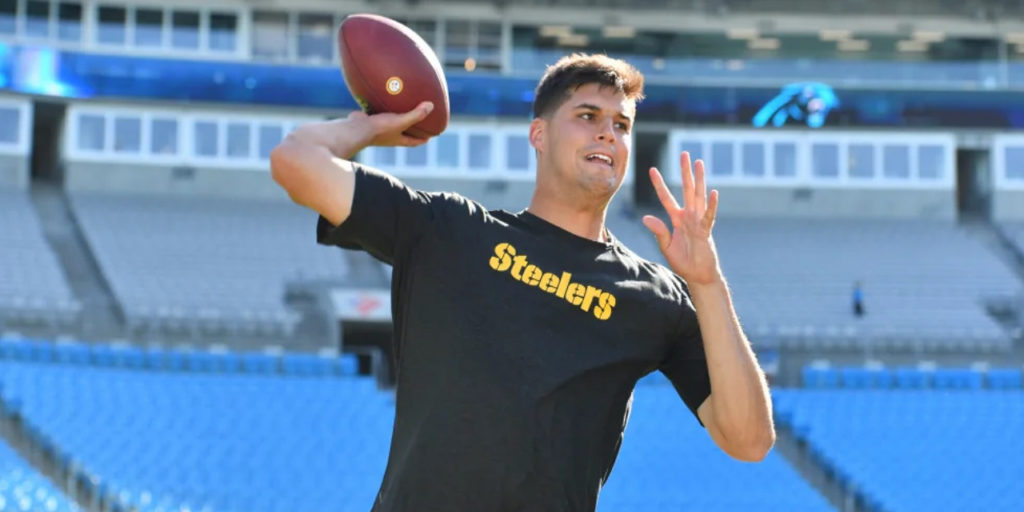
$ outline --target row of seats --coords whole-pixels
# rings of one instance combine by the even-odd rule
[[[88,344],[76,342],[52,342],[44,340],[13,338],[0,338],[0,358],[8,360],[41,363],[64,363],[74,365],[91,365],[137,369],[202,372],[248,373],[259,374],[281,373],[302,376],[349,376],[357,374],[358,366],[357,357],[349,353],[338,356],[276,351],[254,352],[234,352],[226,350],[198,350],[152,346],[146,348],[125,344]]]
[[[6,443],[0,441],[0,511],[37,512],[80,512],[81,509],[56,488],[51,482],[33,468]]]
[[[833,367],[816,364],[804,366],[802,373],[802,380],[804,388],[817,389],[832,389],[837,388],[860,389],[953,389],[976,390],[984,389],[1003,390],[1020,390],[1022,386],[1022,369],[1009,367],[980,369],[970,368],[936,368],[904,366],[894,368],[853,366]]]
[[[185,332],[244,335],[292,336],[301,316],[287,308],[284,301],[285,286],[288,281],[317,280],[347,281],[350,276],[345,252],[315,244],[316,213],[285,201],[254,200],[201,197],[136,196],[72,193],[70,204],[90,248],[124,313],[129,326],[136,331]]]
[[[1024,391],[1018,390],[875,390],[869,389],[777,390],[773,393],[777,426],[789,429],[808,447],[810,456],[833,475],[844,487],[858,496],[865,509],[874,512],[989,510],[994,511],[1019,510],[1024,500],[1024,486],[1020,485],[1024,465]]]
[[[1011,268],[965,230],[948,221],[913,220],[781,219],[724,218],[716,223],[716,241],[741,321],[758,334],[755,343],[803,346],[920,348],[932,350],[981,348],[1006,351],[1011,345],[1010,334],[984,310],[986,301],[1008,301],[1019,295],[1024,287]],[[853,285],[859,280],[862,285],[866,315],[857,318],[852,311]]]
[[[81,315],[81,305],[73,296],[71,289],[54,253],[45,240],[40,222],[27,192],[20,190],[0,189],[0,321],[43,324],[60,327],[72,326]]]
[[[114,510],[240,512],[315,510],[363,511],[372,505],[386,464],[395,409],[392,395],[378,390],[370,377],[285,377],[274,373],[176,372],[141,370],[124,363],[108,365],[90,357],[88,364],[47,364],[45,348],[28,350],[20,343],[16,360],[0,354],[0,397],[7,409],[18,412],[31,437],[59,460],[78,482],[101,493]],[[670,384],[655,373],[636,388],[629,424],[614,472],[602,490],[597,508],[601,511],[638,510],[832,510],[828,503],[776,452],[759,465],[738,462],[721,453],[693,417]]]

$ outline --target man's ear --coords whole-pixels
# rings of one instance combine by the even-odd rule
[[[547,134],[547,121],[541,117],[536,117],[531,123],[529,133],[529,140],[532,147],[539,153],[545,145]]]

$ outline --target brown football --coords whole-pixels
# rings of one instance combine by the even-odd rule
[[[422,121],[404,132],[409,135],[422,138],[439,135],[446,129],[450,116],[447,83],[438,58],[423,38],[406,26],[387,17],[369,14],[356,14],[345,17],[338,30],[339,52],[344,79],[350,92],[365,112],[372,114],[385,112],[402,113],[412,110],[423,101],[432,101],[435,109]]]

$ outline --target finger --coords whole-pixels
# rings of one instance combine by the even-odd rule
[[[702,212],[707,204],[706,174],[703,160],[697,159],[695,166],[696,189],[695,192],[695,206],[698,212]]]
[[[652,184],[661,203],[665,209],[670,215],[680,209],[678,204],[665,183],[662,177],[656,168],[652,167],[649,173]]]
[[[415,147],[424,144],[429,141],[429,138],[420,138],[408,135],[402,134],[400,142],[399,140],[399,145],[411,147]]]
[[[657,240],[659,247],[662,251],[666,251],[671,239],[671,235],[668,228],[664,222],[658,218],[650,215],[645,215],[642,220],[643,224],[653,233]]]
[[[683,151],[680,160],[683,188],[683,203],[684,207],[691,207],[694,203],[694,179],[693,177],[689,152]]]
[[[402,125],[407,128],[421,121],[427,117],[434,108],[433,103],[428,101],[425,101],[421,103],[414,109],[402,115]]]
[[[360,110],[356,110],[348,114],[347,119],[355,119],[368,117],[368,115],[364,112]]]
[[[714,228],[713,227],[717,213],[717,209],[719,202],[719,194],[717,190],[712,190],[709,197],[707,209],[702,220],[703,227],[709,231]]]

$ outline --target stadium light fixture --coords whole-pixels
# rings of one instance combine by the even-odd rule
[[[758,38],[756,39],[752,39],[747,42],[747,48],[754,50],[777,50],[780,46],[780,40],[777,38]]]
[[[727,30],[726,34],[729,39],[736,40],[754,40],[759,38],[759,33],[757,29],[751,28],[731,28]]]
[[[943,42],[946,38],[945,33],[938,31],[913,31],[913,40],[929,43]]]
[[[539,33],[543,37],[566,37],[571,36],[573,32],[572,27],[565,25],[544,25],[540,27]]]
[[[849,30],[827,29],[823,29],[819,31],[819,38],[824,41],[838,41],[847,40],[852,37],[852,32]]]
[[[627,39],[635,37],[636,33],[635,27],[629,26],[605,26],[602,30],[603,37],[608,38],[616,38]]]
[[[589,37],[585,34],[569,34],[567,35],[558,37],[558,44],[562,46],[579,47],[586,47],[589,43]]]
[[[927,51],[929,47],[929,43],[921,40],[901,40],[897,42],[897,49],[901,52],[923,52]]]
[[[860,39],[848,39],[844,40],[837,41],[837,46],[840,51],[851,51],[849,52],[866,51],[870,48],[870,44],[868,40]]]

